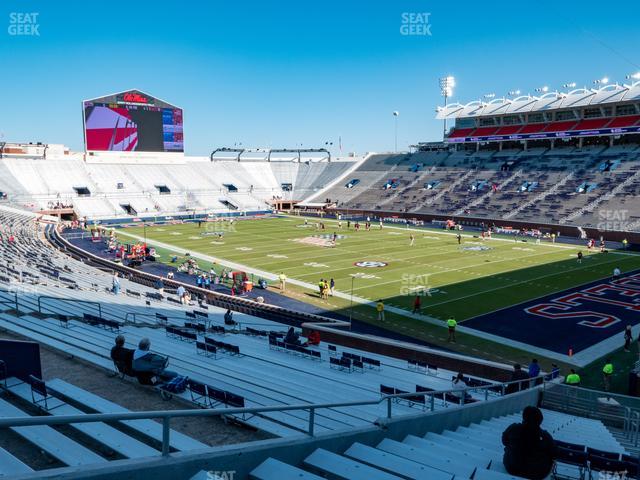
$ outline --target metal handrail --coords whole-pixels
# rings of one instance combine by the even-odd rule
[[[98,312],[99,317],[102,318],[102,307],[101,303],[92,301],[73,299],[53,296],[45,295],[40,295],[37,297],[38,313],[42,314],[46,313],[42,311],[42,300],[50,299],[58,301],[85,304],[97,306]],[[54,314],[59,313],[60,309],[56,309],[49,307],[47,313],[52,313]]]
[[[18,295],[16,291],[11,292],[11,291],[0,289],[0,294],[5,294],[9,297],[13,297],[13,299],[12,300],[6,299],[0,299],[0,304],[6,305],[10,305],[15,307],[15,311],[19,314],[19,304]]]
[[[124,320],[126,323],[131,316],[132,316],[134,325],[137,324],[137,317],[149,317],[155,319],[157,318],[156,314],[143,313],[139,312],[125,312]],[[188,318],[184,316],[173,316],[161,314],[161,315],[169,320],[182,320],[180,321],[188,320]]]
[[[315,428],[315,411],[319,409],[331,409],[347,407],[378,405],[386,401],[387,407],[387,419],[393,418],[393,402],[404,399],[409,400],[416,397],[431,397],[429,401],[429,411],[433,412],[435,408],[435,396],[441,396],[445,399],[445,394],[460,395],[460,404],[464,406],[464,399],[468,391],[485,391],[485,398],[488,398],[488,391],[492,388],[502,385],[502,392],[505,385],[527,382],[527,379],[503,383],[494,383],[480,387],[470,387],[462,389],[407,393],[390,395],[382,395],[379,399],[334,403],[283,405],[256,407],[178,410],[113,413],[104,413],[73,415],[0,418],[0,429],[12,427],[45,425],[49,426],[80,423],[107,422],[147,419],[162,419],[163,428],[162,449],[162,456],[168,456],[170,452],[170,423],[172,418],[197,417],[210,417],[228,415],[261,414],[259,413],[294,411],[309,411],[308,431],[298,430],[310,436],[314,436]],[[529,382],[542,379],[543,383],[532,388],[543,388],[546,379],[542,376],[530,379]]]

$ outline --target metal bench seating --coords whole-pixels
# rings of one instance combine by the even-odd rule
[[[116,321],[102,318],[93,314],[83,313],[83,320],[87,323],[93,326],[97,326],[114,332],[118,332],[120,327],[120,323]]]
[[[206,342],[196,341],[196,350],[198,354],[203,355],[209,357],[217,358],[217,347]]]
[[[189,342],[197,342],[197,334],[191,331],[186,330],[180,327],[176,327],[166,326],[165,329],[166,335],[171,338],[175,338],[181,340]]]
[[[210,337],[205,337],[205,344],[212,345],[218,349],[224,352],[228,353],[232,355],[240,355],[240,350],[238,346],[219,341],[214,339]]]
[[[210,385],[195,381],[190,380],[188,386],[192,401],[198,405],[207,408],[212,408],[219,405],[224,405],[236,408],[245,408],[245,400],[242,396],[223,390],[214,387]]]

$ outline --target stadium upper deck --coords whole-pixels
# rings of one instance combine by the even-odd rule
[[[610,146],[616,137],[636,134],[640,133],[640,81],[627,85],[607,85],[599,89],[579,88],[566,93],[557,91],[545,93],[541,96],[524,95],[513,99],[501,98],[488,102],[474,101],[465,105],[457,103],[438,108],[436,118],[444,120],[455,120],[455,126],[444,139],[449,143],[469,143],[476,144],[484,142],[523,142],[542,140],[553,143],[558,139],[577,139],[579,146],[583,145],[585,138],[606,136]]]

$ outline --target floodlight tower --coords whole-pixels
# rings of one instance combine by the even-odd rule
[[[398,123],[399,111],[393,111],[393,113],[395,124],[395,146],[394,153],[397,153],[398,149],[398,145],[397,147],[398,141]]]
[[[449,97],[453,96],[453,90],[455,86],[455,77],[451,76],[439,78],[439,83],[441,94],[444,98],[444,103],[445,111],[447,105],[447,101]],[[444,123],[443,130],[443,140],[446,135],[446,112],[445,113]]]

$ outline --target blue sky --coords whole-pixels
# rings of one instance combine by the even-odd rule
[[[0,55],[2,70],[0,77],[0,140],[63,143],[78,151],[82,148],[81,100],[136,87],[185,109],[185,151],[191,155],[207,154],[214,148],[241,142],[245,147],[317,147],[342,137],[343,152],[390,151],[394,147],[394,110],[399,111],[399,148],[412,143],[442,139],[442,124],[434,119],[435,107],[441,103],[437,78],[450,73],[458,78],[454,101],[468,102],[490,92],[500,95],[516,88],[528,93],[545,84],[555,88],[573,80],[581,86],[605,75],[622,83],[625,75],[640,71],[639,35],[640,2],[629,2],[609,9],[604,2],[467,2],[326,0],[318,2],[280,0],[276,2],[166,1],[106,2],[4,0],[0,5]],[[39,36],[9,36],[10,13],[38,12]],[[429,13],[430,35],[404,36],[400,32],[403,13]]]

